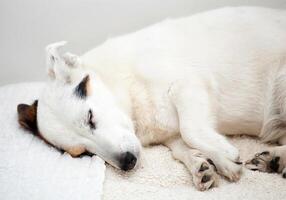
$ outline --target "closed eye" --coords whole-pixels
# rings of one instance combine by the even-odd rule
[[[90,109],[88,112],[88,124],[91,130],[92,129],[96,129],[96,123],[94,122],[94,118],[92,110]]]

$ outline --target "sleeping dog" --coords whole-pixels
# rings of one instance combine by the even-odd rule
[[[19,123],[50,144],[76,157],[85,152],[96,154],[115,167],[126,171],[135,168],[140,158],[141,145],[163,144],[171,149],[174,158],[184,163],[192,175],[194,184],[198,190],[206,190],[218,184],[219,174],[231,181],[239,181],[242,166],[239,160],[239,151],[223,136],[245,134],[258,137],[265,142],[277,143],[281,145],[256,154],[252,159],[246,162],[246,168],[267,172],[286,173],[286,16],[286,11],[251,7],[240,7],[238,8],[224,8],[179,19],[167,20],[137,32],[111,39],[80,57],[60,51],[65,42],[61,42],[49,45],[46,49],[49,80],[37,102],[32,105],[22,104],[18,106]]]

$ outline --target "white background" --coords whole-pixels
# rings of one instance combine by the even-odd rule
[[[65,40],[69,42],[68,50],[78,54],[81,54],[90,49],[103,42],[106,38],[134,31],[167,18],[174,18],[182,16],[186,16],[197,12],[223,6],[256,5],[278,8],[286,8],[286,0],[0,0],[0,85],[18,82],[46,80],[44,48],[47,44],[61,40]]]

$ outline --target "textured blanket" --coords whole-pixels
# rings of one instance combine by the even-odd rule
[[[39,94],[40,89],[43,85],[39,83],[11,85],[0,88],[0,199],[5,200],[99,200],[101,199],[105,170],[105,164],[101,159],[95,156],[94,157],[72,158],[70,155],[61,153],[20,128],[17,122],[17,115],[16,108],[18,103],[32,103]]]
[[[140,166],[134,173],[128,174],[117,171],[110,167],[107,167],[106,178],[104,189],[104,200],[146,200],[207,200],[279,200],[286,199],[286,179],[283,179],[281,175],[256,172],[245,169],[243,169],[243,173],[240,181],[236,183],[230,183],[225,180],[221,180],[218,188],[203,192],[197,191],[192,184],[191,176],[184,165],[173,159],[170,151],[165,147],[159,146],[144,149],[142,162]],[[231,142],[240,149],[242,161],[248,159],[258,152],[268,145],[260,144],[257,140],[246,137],[231,138]]]

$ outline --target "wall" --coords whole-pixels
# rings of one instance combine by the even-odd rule
[[[109,37],[130,32],[144,27],[167,18],[184,16],[204,10],[225,6],[252,5],[257,5],[269,7],[286,8],[286,0],[171,0],[0,0],[0,85],[25,81],[46,80],[44,48],[48,44],[56,41],[65,40],[69,42],[68,50],[80,54],[101,43]]]

